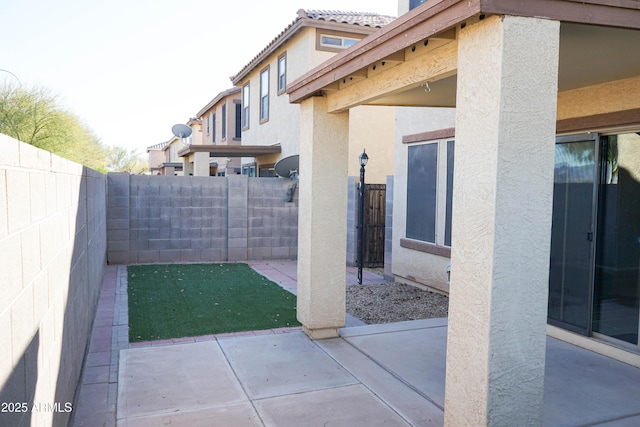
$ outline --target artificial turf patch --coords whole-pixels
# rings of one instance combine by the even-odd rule
[[[128,266],[129,342],[149,341],[214,334],[299,326],[296,317],[296,296],[257,273],[245,264],[224,263],[220,264],[181,264]]]

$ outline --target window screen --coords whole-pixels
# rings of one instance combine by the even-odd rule
[[[407,204],[406,237],[431,243],[435,243],[437,170],[438,152],[438,143],[434,143],[408,147],[407,193]]]

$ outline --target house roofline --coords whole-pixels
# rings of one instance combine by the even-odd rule
[[[305,99],[318,94],[326,87],[401,50],[409,47],[425,39],[439,35],[471,19],[481,19],[489,15],[508,15],[543,18],[582,24],[610,26],[619,28],[640,29],[640,7],[637,1],[627,0],[592,0],[588,2],[575,0],[521,0],[516,2],[512,0],[433,0],[421,5],[370,35],[355,45],[331,58],[298,78],[286,87],[291,103],[298,103]]]
[[[238,87],[232,87],[234,88],[227,89],[223,91],[216,95],[216,97],[207,104],[197,113],[196,117],[201,117],[210,109],[223,99],[236,93],[239,93],[241,89]]]
[[[240,84],[247,75],[260,66],[265,59],[270,56],[278,49],[302,29],[306,27],[333,30],[345,31],[360,34],[370,34],[380,28],[372,26],[349,23],[342,23],[331,21],[320,20],[308,17],[304,9],[299,9],[297,18],[271,41],[268,45],[235,75],[230,77],[230,79],[234,85]]]

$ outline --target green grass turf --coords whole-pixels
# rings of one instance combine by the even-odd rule
[[[260,275],[245,264],[187,264],[128,266],[129,342],[135,342],[244,331],[299,326],[296,317],[296,296]]]

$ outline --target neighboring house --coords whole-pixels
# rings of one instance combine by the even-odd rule
[[[278,160],[301,153],[299,145],[301,126],[299,105],[291,104],[285,91],[287,84],[321,63],[342,52],[376,30],[392,22],[394,17],[366,13],[306,10],[297,11],[297,18],[230,80],[241,89],[242,107],[242,143],[247,151],[242,158],[242,169],[244,174],[263,177],[276,176],[274,166]],[[352,118],[349,132],[351,136],[348,156],[349,174],[359,176],[358,156],[365,148],[371,160],[367,168],[367,182],[385,183],[385,177],[393,172],[393,150],[389,142],[393,139],[394,119],[393,109],[363,107],[351,110]],[[355,76],[340,84],[346,86],[360,78]],[[272,147],[277,152],[263,153],[264,147]]]
[[[298,318],[313,339],[335,336],[344,322],[344,193],[341,188],[347,162],[337,160],[329,165],[321,159],[347,159],[348,135],[333,130],[350,126],[351,112],[363,105],[455,108],[455,121],[450,123],[452,111],[436,111],[435,119],[411,119],[432,112],[398,108],[393,208],[394,270],[413,282],[431,284],[435,278],[439,289],[450,294],[445,401],[445,425],[541,425],[547,334],[640,367],[640,276],[640,54],[640,10],[635,2],[552,0],[491,1],[429,0],[420,5],[404,0],[399,5],[402,17],[287,85],[290,101],[300,104],[301,120],[307,127],[300,140],[300,165],[309,178],[300,182],[300,204],[298,274]],[[451,261],[450,286],[446,282],[446,266]],[[332,206],[321,215],[312,215],[322,206]],[[349,87],[340,83],[355,78]]]
[[[148,161],[149,170],[151,175],[161,175],[161,165],[165,160],[165,155],[164,148],[168,142],[164,142],[147,147]]]
[[[241,107],[240,88],[231,88],[220,93],[210,102],[198,112],[197,117],[200,121],[201,125],[200,133],[201,137],[201,143],[191,145],[179,151],[179,156],[185,158],[185,162],[192,162],[201,166],[194,169],[194,175],[201,176],[223,176],[241,173],[240,159],[229,155],[229,150],[236,150],[241,144],[242,135],[241,128]]]
[[[198,147],[203,145],[202,124],[200,118],[192,118],[186,123],[191,129],[191,134],[189,137],[182,140],[182,148],[176,142],[177,148],[177,156],[183,161],[183,175],[187,176],[202,175],[208,176],[209,170],[209,156],[205,153],[197,153],[199,154],[204,154],[200,156],[195,153],[191,154],[184,154],[184,151],[190,147]]]

